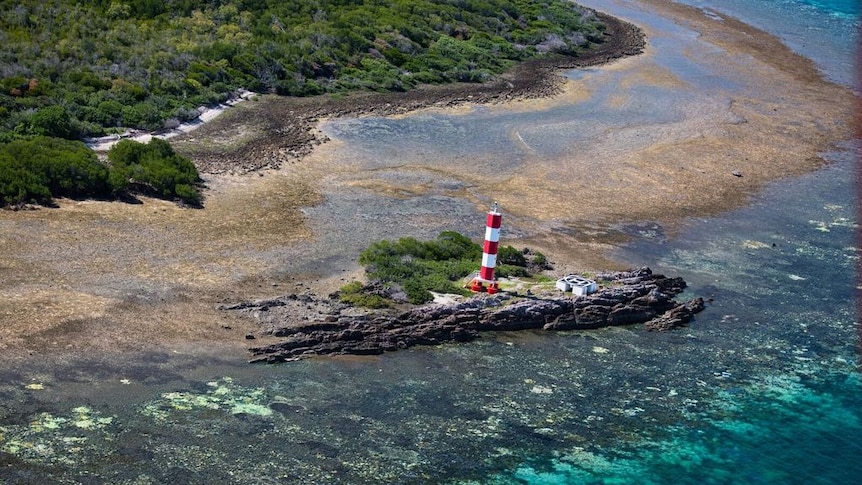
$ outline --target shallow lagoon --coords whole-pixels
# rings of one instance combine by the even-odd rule
[[[617,256],[684,277],[693,284],[689,293],[713,298],[710,305],[687,330],[655,334],[633,327],[560,334],[496,334],[476,343],[410,350],[372,358],[323,359],[273,366],[252,366],[220,360],[191,360],[161,355],[109,367],[98,357],[54,365],[34,363],[27,371],[5,372],[0,387],[0,479],[8,484],[51,480],[61,483],[238,483],[242,482],[391,483],[442,482],[462,483],[699,482],[769,482],[851,483],[862,477],[862,383],[858,372],[853,270],[859,255],[854,241],[853,164],[837,154],[834,165],[803,178],[774,184],[752,206],[718,218],[692,222],[678,237],[668,241],[649,230]]]

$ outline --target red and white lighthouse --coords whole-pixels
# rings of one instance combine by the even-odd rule
[[[494,270],[496,263],[502,216],[496,201],[487,214],[487,218],[482,260],[479,276],[473,279],[470,285],[470,290],[478,292],[485,291],[490,294],[498,293],[499,287],[494,277]]]

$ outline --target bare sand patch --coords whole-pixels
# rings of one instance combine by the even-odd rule
[[[17,212],[3,211],[0,218],[3,237],[0,241],[0,270],[0,348],[9,355],[54,348],[136,349],[158,341],[197,340],[218,340],[223,336],[239,344],[242,339],[222,326],[237,326],[215,308],[226,295],[263,292],[274,282],[270,276],[259,279],[277,264],[280,249],[310,238],[310,233],[299,210],[320,200],[306,174],[287,170],[246,177],[224,175],[208,176],[206,209],[185,209],[166,201],[142,198],[140,205],[115,202],[59,200],[59,208]]]

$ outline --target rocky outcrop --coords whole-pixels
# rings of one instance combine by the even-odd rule
[[[315,355],[364,354],[377,354],[418,345],[434,345],[449,342],[464,342],[477,339],[482,331],[509,331],[529,329],[562,330],[592,329],[607,326],[645,323],[646,330],[668,330],[687,324],[705,305],[700,297],[682,304],[672,298],[684,290],[686,284],[682,279],[653,274],[649,267],[637,270],[597,275],[601,290],[591,295],[579,297],[557,293],[540,296],[480,295],[458,304],[420,306],[401,313],[359,310],[330,299],[323,299],[308,295],[289,295],[283,298],[252,303],[241,303],[222,308],[250,314],[261,324],[263,333],[282,338],[279,342],[250,349],[253,355],[252,362],[273,362],[294,360]]]

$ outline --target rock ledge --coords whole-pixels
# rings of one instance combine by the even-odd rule
[[[577,297],[558,293],[536,296],[520,296],[503,293],[495,295],[479,295],[463,302],[449,305],[432,304],[413,308],[404,312],[360,310],[336,301],[307,294],[286,296],[272,300],[239,303],[221,308],[248,314],[259,322],[263,333],[283,338],[281,342],[249,349],[253,355],[251,362],[273,362],[290,361],[317,355],[370,355],[421,345],[434,345],[450,342],[465,342],[477,339],[482,331],[509,331],[531,329],[558,330],[576,330],[643,323],[646,330],[670,330],[687,324],[704,306],[703,298],[695,298],[683,304],[672,299],[687,286],[683,279],[654,274],[648,267],[635,270],[596,275],[596,280],[601,286],[598,292],[588,296]]]

